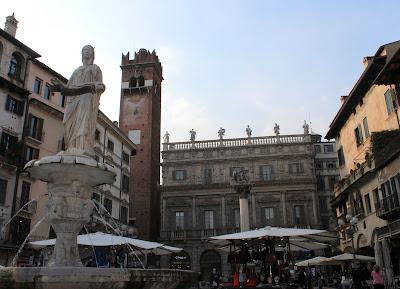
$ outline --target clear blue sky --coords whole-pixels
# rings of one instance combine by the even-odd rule
[[[145,48],[151,51],[155,49],[163,65],[164,79],[162,86],[162,135],[167,129],[171,135],[170,141],[188,141],[190,136],[189,131],[195,128],[197,140],[217,139],[220,126],[226,129],[226,138],[245,137],[245,127],[250,124],[254,136],[273,135],[273,123],[279,123],[282,134],[301,134],[304,120],[311,121],[313,131],[325,135],[331,122],[340,106],[340,96],[348,94],[363,71],[363,57],[373,55],[380,46],[400,39],[400,1],[234,1],[117,1],[59,1],[7,1],[1,4],[0,16],[3,20],[14,12],[19,23],[16,37],[41,55],[41,61],[68,78],[81,63],[80,49],[88,43],[96,47],[96,63],[101,67],[107,90],[102,96],[100,108],[113,120],[118,120],[121,78],[121,54]]]

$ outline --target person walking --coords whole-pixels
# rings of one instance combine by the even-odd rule
[[[380,271],[380,267],[378,265],[374,265],[373,270],[371,273],[371,275],[373,279],[374,289],[384,289],[383,274],[383,273],[384,272]]]
[[[360,267],[360,262],[356,261],[354,264],[354,267],[351,273],[352,279],[355,287],[353,288],[358,289],[364,289],[363,283],[366,281],[365,275],[365,271]]]

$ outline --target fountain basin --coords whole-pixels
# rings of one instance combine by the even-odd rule
[[[55,289],[90,289],[148,289],[152,288],[163,289],[171,289],[176,288],[183,289],[188,288],[198,281],[199,273],[192,271],[184,270],[162,269],[145,269],[111,268],[67,267],[6,267],[0,269],[0,288],[19,289]]]

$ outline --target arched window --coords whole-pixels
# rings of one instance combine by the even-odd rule
[[[143,76],[139,76],[138,81],[138,85],[139,87],[143,87],[145,84],[145,80]]]
[[[17,78],[21,78],[22,62],[22,58],[18,55],[15,53],[13,53],[10,61],[9,74]]]
[[[137,79],[134,77],[132,77],[129,82],[129,87],[137,87]]]

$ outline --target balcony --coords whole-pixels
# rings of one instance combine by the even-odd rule
[[[376,233],[377,235],[378,240],[379,240],[386,237],[390,237],[396,234],[399,234],[400,232],[400,220],[397,220],[393,222],[388,224],[388,225],[377,229]]]
[[[203,229],[201,232],[201,237],[202,239],[211,237],[216,236],[217,236],[217,230],[215,229]]]
[[[15,172],[17,168],[20,158],[20,157],[11,152],[7,151],[2,151],[0,148],[0,167],[3,168],[8,169],[10,173]]]
[[[26,213],[30,215],[32,215],[36,213],[37,205],[37,201],[33,201],[26,205],[30,200],[26,200],[19,198],[17,198],[17,207],[19,204],[18,210],[22,208],[21,212]]]
[[[393,220],[400,217],[400,212],[399,197],[396,193],[396,195],[391,195],[383,199],[375,204],[376,208],[376,215],[380,218],[386,220]]]
[[[26,138],[27,140],[31,140],[32,142],[36,144],[40,144],[43,143],[44,139],[45,133],[44,131],[41,131],[37,129],[32,131],[31,132],[30,127],[26,127],[25,130],[27,131]]]
[[[177,241],[180,240],[185,241],[186,239],[186,231],[184,230],[177,230],[175,231],[171,231],[171,240]]]

